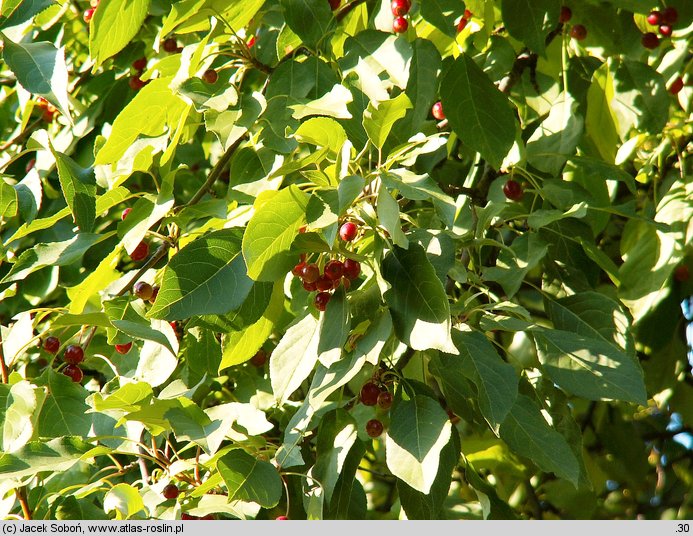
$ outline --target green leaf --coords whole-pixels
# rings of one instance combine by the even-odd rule
[[[298,233],[298,229],[305,223],[305,212],[308,200],[308,196],[300,190],[294,184],[264,200],[264,204],[257,206],[255,212],[250,220],[243,236],[242,247],[243,255],[248,268],[248,276],[252,279],[258,281],[272,281],[285,276],[295,264],[295,258],[290,252],[291,243]]]
[[[100,520],[107,521],[108,517],[104,512],[102,508],[87,500],[82,499],[78,500],[73,496],[66,496],[60,502],[55,511],[55,519],[60,521],[71,520],[77,521],[86,520]]]
[[[0,9],[0,29],[16,26],[29,20],[42,11],[54,4],[54,0],[5,0]]]
[[[471,463],[466,462],[464,474],[466,479],[474,490],[482,506],[484,519],[514,520],[516,517],[512,508],[505,502],[499,498],[495,488],[485,479],[478,474]]]
[[[512,366],[504,361],[498,354],[494,347],[483,334],[476,332],[466,332],[453,330],[452,335],[455,344],[459,351],[459,355],[440,354],[434,357],[431,363],[432,371],[441,381],[441,386],[447,398],[447,391],[464,392],[466,387],[459,384],[463,377],[471,381],[477,392],[479,406],[484,417],[493,431],[497,433],[499,427],[513,406],[518,392],[518,378]],[[453,405],[453,411],[457,411]]]
[[[185,398],[178,399],[179,405],[170,409],[164,414],[164,418],[170,422],[174,433],[178,441],[190,441],[200,446],[209,454],[214,454],[208,443],[208,436],[210,436],[219,429],[221,425],[221,421],[217,420],[212,421],[206,413],[196,404],[192,401]]]
[[[456,34],[455,18],[463,14],[463,4],[457,0],[431,0],[420,3],[421,14],[422,18],[447,35],[453,38]]]
[[[249,23],[263,5],[265,0],[247,0],[230,3],[226,0],[183,0],[172,4],[170,13],[165,19],[160,34],[167,35],[173,32],[178,26],[183,25],[181,29],[194,28],[197,32],[201,24],[203,28],[209,27],[209,17],[221,13],[225,22],[237,32]]]
[[[272,508],[278,504],[283,492],[283,487],[281,478],[275,467],[271,464],[257,459],[240,449],[234,449],[220,459],[217,463],[217,467],[227,487],[229,500],[240,500],[258,503],[264,508]]]
[[[384,258],[382,266],[383,276],[393,287],[386,291],[384,297],[391,311],[395,332],[401,341],[416,350],[437,349],[454,354],[458,353],[451,339],[450,331],[451,327],[450,308],[445,290],[427,256],[424,249],[419,244],[410,244],[409,249],[405,250],[395,246]]]
[[[514,240],[509,250],[503,248],[499,254],[496,266],[484,268],[483,275],[486,280],[498,282],[502,286],[508,297],[512,297],[518,292],[527,273],[536,267],[546,255],[550,248],[540,237],[537,233],[525,233]]]
[[[530,398],[524,395],[518,395],[515,404],[500,428],[500,436],[514,452],[532,460],[541,470],[554,473],[558,476],[568,480],[577,486],[580,473],[580,466],[569,445],[562,435],[552,428],[546,420],[535,402]]]
[[[328,366],[342,357],[342,349],[350,332],[351,321],[350,317],[349,304],[344,287],[341,287],[333,293],[326,309],[325,314],[321,315],[319,330],[319,340],[317,350],[320,361],[323,365]]]
[[[106,60],[124,49],[137,34],[148,13],[151,0],[103,0],[95,11],[89,26],[89,52],[95,63],[93,69],[97,68]]]
[[[347,88],[340,84],[336,84],[330,91],[317,99],[298,99],[303,103],[290,105],[289,108],[293,110],[292,116],[299,120],[312,115],[328,116],[340,119],[351,119],[352,116],[348,109],[348,104],[352,102],[353,98],[351,93]],[[341,125],[338,131],[343,131]],[[335,123],[332,128],[337,128]],[[347,134],[344,134],[345,139]]]
[[[72,213],[74,221],[81,231],[92,232],[96,216],[96,186],[93,170],[81,168],[69,157],[54,150],[51,143],[51,150],[56,162],[61,188],[65,199]]]
[[[0,215],[5,221],[17,215],[18,209],[18,197],[17,190],[3,180],[0,179]]]
[[[52,438],[70,435],[86,437],[92,424],[91,414],[86,413],[89,407],[85,402],[87,392],[81,385],[74,382],[66,376],[49,368],[36,381],[37,386],[45,386],[48,391],[48,395],[43,404],[38,423],[38,436]]]
[[[107,513],[115,511],[117,520],[128,519],[146,508],[139,491],[131,485],[126,483],[119,483],[108,490],[104,497],[103,504],[104,511]]]
[[[45,98],[59,109],[64,116],[71,122],[67,87],[68,83],[68,76],[64,48],[58,49],[51,43],[46,42],[30,43],[14,43],[1,33],[4,43],[3,58],[8,67],[12,70],[21,86],[30,93]]]
[[[515,118],[508,100],[477,65],[471,57],[464,53],[457,58],[444,75],[440,84],[440,94],[447,119],[464,144],[476,151],[494,167],[498,169],[515,142]]]
[[[555,28],[558,22],[562,2],[558,0],[502,0],[501,6],[503,21],[508,32],[512,37],[524,43],[535,52],[543,54],[545,49],[545,41],[548,33]]]
[[[31,439],[34,432],[33,420],[34,414],[39,409],[42,399],[37,395],[36,388],[27,381],[21,380],[10,387],[3,385],[0,389],[0,422],[2,422],[2,451],[13,452],[20,449]],[[7,389],[4,397],[1,392]]]
[[[133,412],[139,410],[142,405],[150,400],[153,394],[152,386],[144,382],[137,382],[135,383],[128,383],[105,396],[100,393],[94,393],[91,403],[93,404],[94,409],[100,412],[116,410],[126,412]]]
[[[287,24],[308,46],[315,46],[326,36],[330,33],[334,19],[329,4],[325,2],[317,2],[310,0],[281,0],[280,2],[284,12],[284,16]]]
[[[188,367],[200,377],[204,376],[205,374],[209,377],[215,377],[219,370],[222,357],[221,346],[214,333],[210,330],[198,327],[186,329],[182,350]]]
[[[592,400],[621,400],[645,405],[647,399],[642,370],[636,359],[602,338],[596,338],[558,329],[533,330],[542,368],[547,375],[563,389],[575,395]]]
[[[404,92],[392,99],[379,101],[375,106],[372,101],[368,106],[363,115],[363,126],[367,133],[369,138],[377,149],[381,149],[385,143],[395,122],[403,118],[406,114],[407,110],[412,108],[412,104],[409,98]]]
[[[111,324],[119,331],[133,338],[152,341],[167,348],[171,353],[175,355],[177,350],[177,344],[175,344],[163,333],[155,328],[150,321],[143,317],[144,311],[137,302],[131,302],[129,297],[125,296],[121,296],[103,302],[104,309],[109,318]],[[109,334],[109,343],[115,344],[116,340],[116,333]]]
[[[400,401],[391,411],[391,420],[385,443],[387,467],[394,475],[419,492],[426,494],[430,492],[439,470],[441,453],[451,438],[451,423],[446,413],[437,401],[426,396],[416,395],[413,399]]]
[[[215,84],[210,84],[197,77],[186,80],[175,90],[181,95],[189,99],[193,104],[198,112],[203,112],[209,109],[219,112],[223,112],[231,106],[235,106],[238,102],[238,93],[234,85],[229,83],[228,76],[221,75]]]
[[[344,128],[335,120],[327,117],[317,117],[306,120],[295,132],[294,135],[298,141],[315,145],[319,147],[326,147],[335,153],[339,151],[347,138]]]
[[[379,190],[377,200],[377,214],[379,223],[387,230],[393,243],[401,248],[408,248],[408,241],[402,230],[401,219],[398,202],[392,196],[387,187],[383,184]]]
[[[79,314],[83,312],[88,302],[101,291],[120,278],[122,274],[117,269],[121,254],[121,248],[117,247],[104,258],[94,270],[77,285],[66,289],[69,300],[69,311],[73,314]]]
[[[590,138],[599,154],[606,162],[612,164],[615,160],[617,146],[620,142],[619,135],[619,124],[618,119],[611,105],[614,97],[614,86],[613,77],[608,63],[604,63],[601,67],[594,72],[587,96],[587,112],[585,120],[585,131]]]
[[[240,308],[254,283],[246,274],[246,267],[241,252],[241,229],[233,228],[213,232],[196,239],[183,248],[169,262],[164,272],[160,289],[155,302],[149,312],[150,317],[169,320],[178,320],[205,314],[224,314]]]
[[[13,453],[0,452],[0,475],[6,479],[16,479],[34,475],[42,471],[59,472],[68,470],[79,461],[81,457],[91,449],[92,445],[85,442],[79,437],[57,437],[49,441],[32,441]]]

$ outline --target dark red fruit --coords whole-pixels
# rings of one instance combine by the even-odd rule
[[[147,60],[145,56],[134,61],[132,64],[133,69],[137,70],[138,71],[142,71],[146,69],[147,65]]]
[[[392,0],[391,5],[392,14],[396,17],[400,17],[408,13],[411,7],[411,2],[408,0]]]
[[[659,45],[659,38],[654,32],[648,32],[642,35],[641,41],[642,45],[646,48],[651,50],[657,48]]]
[[[275,518],[277,520],[289,520],[289,518],[288,517],[284,515],[281,515]]]
[[[305,290],[309,292],[313,292],[313,291],[317,290],[317,285],[315,282],[309,283],[305,281],[303,281],[302,285]]]
[[[377,404],[380,408],[384,410],[388,410],[392,406],[393,400],[393,396],[390,392],[384,391],[386,392],[381,392],[378,396],[377,400]]]
[[[434,118],[441,121],[445,119],[445,115],[443,111],[443,109],[442,102],[438,101],[432,107],[431,112]]]
[[[395,18],[393,22],[393,31],[396,33],[403,33],[407,31],[408,27],[408,22],[406,18],[400,16]]]
[[[579,24],[572,27],[570,31],[570,36],[576,40],[581,41],[585,39],[587,35],[587,31],[584,25]]]
[[[350,259],[345,259],[344,263],[344,267],[343,276],[351,280],[355,279],[359,276],[361,269],[360,262]]]
[[[465,9],[463,17],[466,19],[470,19],[473,15],[473,14],[469,9]]]
[[[218,73],[213,69],[209,69],[204,72],[202,76],[202,80],[209,84],[215,84],[218,79]]]
[[[89,23],[93,17],[95,10],[95,8],[90,8],[86,10],[85,10],[83,14],[83,19],[85,23],[89,24]]]
[[[69,364],[62,369],[62,373],[71,378],[73,382],[78,383],[82,382],[83,376],[83,372],[77,365]]]
[[[176,52],[178,48],[177,43],[177,41],[173,38],[169,38],[164,41],[162,46],[165,51],[171,53]]]
[[[341,261],[337,260],[331,260],[325,265],[324,270],[324,276],[333,281],[338,280],[342,277],[344,270],[344,265]]]
[[[352,241],[357,236],[358,228],[356,224],[352,222],[345,222],[340,228],[339,235],[340,233],[340,238],[344,241]]]
[[[298,263],[300,264],[295,265],[293,269],[292,270],[292,274],[297,277],[301,277],[302,273],[303,270],[307,263],[303,262]]]
[[[341,2],[341,0],[329,0],[329,4],[331,8],[333,11],[339,8],[339,6]]]
[[[319,268],[316,264],[312,263],[304,266],[301,275],[301,277],[305,283],[316,283],[320,276],[320,272]]]
[[[316,283],[316,287],[318,291],[328,291],[333,289],[334,281],[323,275],[318,279]]]
[[[267,361],[267,353],[261,348],[250,360],[251,364],[259,368],[264,366]]]
[[[673,24],[677,22],[678,18],[678,13],[675,7],[667,7],[662,11],[661,16],[662,22],[669,24]]]
[[[331,297],[330,293],[324,292],[320,292],[316,295],[314,303],[316,307],[320,311],[325,311],[327,305]]]
[[[665,37],[670,37],[672,34],[673,29],[670,25],[666,24],[663,24],[659,26],[659,34]]]
[[[690,273],[689,269],[687,265],[682,265],[677,267],[674,271],[674,278],[679,282],[687,282],[690,278]]]
[[[372,419],[367,422],[366,427],[366,431],[368,435],[372,438],[379,437],[382,433],[384,429],[382,422],[377,419]]]
[[[55,354],[58,352],[60,345],[60,341],[57,337],[53,336],[49,336],[44,340],[43,347],[45,351],[51,354]]]
[[[130,254],[130,258],[134,261],[140,261],[148,257],[149,253],[149,245],[143,241],[138,244],[134,251]]]
[[[150,299],[153,293],[153,288],[148,282],[140,281],[134,285],[133,290],[134,294],[139,298],[146,301]]]
[[[572,17],[572,12],[570,8],[566,6],[562,6],[561,9],[559,17],[559,22],[563,24],[564,24],[569,21]]]
[[[516,181],[510,178],[503,186],[503,192],[506,197],[507,198],[514,201],[518,201],[523,198],[523,193],[522,186]]]
[[[373,382],[368,382],[362,386],[360,393],[360,400],[364,405],[369,406],[373,406],[377,404],[381,391],[379,387]]]
[[[69,364],[76,365],[84,360],[84,352],[81,346],[75,345],[69,345],[66,349],[63,356],[64,361]]]
[[[125,209],[124,209],[121,215],[121,220],[125,220],[125,219],[132,210],[133,209],[129,207]]]
[[[464,30],[464,29],[468,23],[468,19],[464,18],[462,18],[459,22],[456,29],[458,33]]]
[[[125,344],[116,344],[115,347],[116,352],[120,354],[127,354],[130,350],[132,346],[133,342],[129,342]]]
[[[179,491],[178,487],[174,484],[168,484],[163,488],[162,492],[163,496],[167,499],[174,499],[178,497],[179,493]]]
[[[141,80],[138,76],[134,76],[129,79],[128,83],[130,88],[135,91],[138,91],[143,88],[146,84],[146,82]]]
[[[647,17],[647,23],[653,26],[658,26],[662,21],[662,13],[656,10],[652,10]]]
[[[677,77],[670,85],[668,89],[669,92],[673,95],[675,95],[679,93],[682,89],[684,85],[683,79],[681,77]]]

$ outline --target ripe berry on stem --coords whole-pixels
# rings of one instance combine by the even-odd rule
[[[130,88],[135,91],[138,91],[143,88],[146,84],[146,82],[142,80],[137,76],[134,76],[129,79],[128,83]]]
[[[169,38],[164,41],[162,46],[165,51],[171,53],[176,52],[178,47],[177,48],[177,43],[176,39],[172,38]]]
[[[209,69],[204,72],[202,76],[202,80],[209,84],[215,84],[218,79],[218,73],[213,69]]]
[[[678,18],[678,12],[675,8],[670,6],[666,8],[662,11],[661,16],[662,22],[669,24],[673,24],[677,22]]]
[[[138,71],[142,71],[146,68],[147,64],[147,60],[145,56],[134,61],[132,64],[133,69],[137,70]]]
[[[301,277],[302,273],[303,270],[307,263],[303,262],[298,263],[300,264],[295,265],[293,269],[292,270],[292,274],[297,277]]]
[[[163,496],[167,499],[173,499],[177,498],[179,494],[179,490],[177,486],[176,485],[171,483],[165,486],[162,491]]]
[[[310,283],[305,281],[303,281],[302,285],[305,290],[309,292],[313,292],[313,291],[317,290],[317,284],[314,282]]]
[[[65,350],[63,358],[65,362],[74,365],[78,364],[84,360],[84,352],[81,346],[75,345],[69,345]]]
[[[337,280],[341,278],[344,272],[344,265],[341,261],[337,260],[331,260],[325,265],[324,270],[324,276],[333,281]]]
[[[333,11],[339,8],[339,6],[341,2],[341,0],[329,0],[329,2],[330,6]]]
[[[252,365],[259,368],[264,366],[267,361],[267,353],[261,348],[250,360]]]
[[[367,406],[373,406],[377,404],[381,391],[379,387],[373,382],[368,382],[363,385],[360,392],[360,399],[363,404]]]
[[[353,280],[359,276],[361,269],[360,262],[350,259],[345,259],[344,263],[344,271],[343,275],[349,279]]]
[[[317,280],[315,284],[318,291],[328,291],[333,289],[334,281],[323,275]]]
[[[153,288],[148,282],[140,281],[134,285],[133,290],[134,294],[139,298],[146,301],[150,299],[153,293]]]
[[[570,8],[566,6],[562,6],[561,9],[559,17],[559,22],[564,24],[569,21],[572,17],[572,12]]]
[[[63,368],[62,371],[63,374],[71,378],[73,382],[78,383],[82,382],[83,376],[83,372],[77,365],[69,364]]]
[[[669,24],[661,24],[659,27],[659,34],[665,37],[670,37],[672,34],[673,29],[672,28]]]
[[[138,244],[134,251],[130,254],[130,258],[134,261],[140,261],[146,258],[149,254],[149,245],[143,241]]]
[[[673,95],[675,95],[679,93],[682,89],[684,85],[683,79],[681,77],[677,77],[671,84],[668,89],[669,92]]]
[[[523,193],[522,186],[516,180],[510,179],[503,185],[503,192],[506,197],[507,198],[514,201],[518,201],[523,198]]]
[[[441,101],[437,101],[432,107],[431,112],[434,118],[441,121],[445,119],[446,118],[443,110],[443,106]]]
[[[661,12],[657,11],[658,10],[653,10],[648,14],[647,19],[648,24],[652,25],[653,26],[658,26],[662,21],[662,17]]]
[[[469,20],[473,15],[473,14],[469,9],[465,9],[463,16],[465,19]]]
[[[304,282],[309,283],[316,283],[320,276],[320,272],[319,268],[316,264],[312,263],[304,266],[302,271],[301,276]]]
[[[379,394],[377,400],[377,404],[381,409],[385,410],[389,409],[392,405],[393,401],[393,395],[388,391],[384,391]]]
[[[45,351],[51,354],[55,354],[58,352],[60,345],[60,341],[57,337],[53,336],[49,336],[44,340],[43,347]]]
[[[384,429],[382,422],[377,419],[372,419],[367,422],[366,427],[366,431],[368,435],[372,438],[379,437],[382,433]]]
[[[83,19],[85,23],[89,24],[91,20],[93,17],[95,10],[95,8],[90,8],[86,10],[85,10],[83,14]]]
[[[396,17],[400,17],[408,13],[411,7],[411,2],[408,0],[392,0],[391,5],[392,14]]]
[[[320,311],[325,311],[327,305],[331,297],[330,293],[324,292],[319,292],[316,296],[314,301],[316,308]]]
[[[659,38],[654,32],[648,32],[642,35],[641,41],[642,45],[646,48],[651,50],[657,48],[659,45]]]
[[[130,350],[132,346],[133,342],[129,342],[125,344],[116,344],[115,347],[116,352],[120,354],[127,354]]]
[[[340,233],[340,238],[344,241],[350,241],[354,240],[358,232],[358,228],[356,224],[352,222],[345,222],[340,228],[339,235]]]
[[[576,40],[581,41],[585,39],[587,35],[587,31],[584,25],[579,24],[572,27],[570,31],[570,36]]]
[[[403,33],[407,31],[408,27],[408,22],[406,18],[399,16],[394,19],[393,24],[393,31],[396,33]]]

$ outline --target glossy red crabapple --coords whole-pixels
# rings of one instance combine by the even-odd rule
[[[177,486],[174,484],[170,483],[163,488],[162,492],[163,496],[167,499],[173,499],[177,498],[179,494],[179,490]]]
[[[361,271],[361,267],[359,262],[355,260],[349,259],[345,259],[344,264],[343,276],[351,280],[356,279],[359,275]]]
[[[326,308],[331,296],[328,292],[320,292],[316,295],[314,303],[316,307],[319,311],[325,311]]]
[[[380,389],[375,383],[371,382],[366,382],[362,387],[359,396],[360,400],[364,405],[369,406],[373,406],[377,404],[378,398],[381,393]]]
[[[150,299],[153,293],[153,287],[149,283],[142,281],[135,283],[133,290],[135,295],[145,301]]]
[[[407,31],[408,27],[408,22],[406,18],[400,16],[395,18],[393,22],[393,31],[396,33],[403,33]]]
[[[51,354],[55,354],[58,352],[60,345],[60,341],[57,337],[53,336],[49,336],[44,340],[43,347],[45,351]]]
[[[648,14],[647,19],[648,24],[652,25],[653,26],[658,26],[662,21],[662,19],[661,12],[657,10],[653,10]]]
[[[202,76],[202,80],[209,84],[215,84],[218,79],[218,74],[216,70],[212,69],[209,69],[204,72]]]
[[[368,435],[372,438],[379,437],[382,433],[384,429],[382,422],[377,419],[372,419],[367,422],[366,427],[366,431]]]
[[[569,21],[572,17],[572,12],[570,8],[566,6],[562,6],[561,9],[559,17],[559,22],[564,24]]]
[[[134,261],[140,261],[148,257],[149,253],[149,245],[143,241],[138,244],[134,251],[130,254],[130,258]]]
[[[443,106],[441,101],[437,101],[432,107],[431,112],[434,118],[441,121],[445,119],[446,118],[443,110]]]
[[[581,41],[585,39],[587,35],[587,30],[584,25],[578,24],[572,27],[570,31],[570,36],[577,41]]]
[[[344,241],[350,241],[354,240],[358,232],[358,228],[356,224],[352,222],[345,222],[340,228],[339,235],[340,233],[340,238]]]
[[[341,278],[344,272],[344,265],[341,261],[337,260],[331,260],[325,265],[324,270],[324,276],[333,281],[338,280]]]
[[[64,361],[69,364],[76,365],[84,360],[84,351],[81,346],[77,345],[69,345],[66,349],[63,356]]]
[[[63,368],[62,371],[63,374],[71,378],[73,382],[78,383],[82,382],[83,376],[83,372],[77,365],[69,364]]]
[[[503,193],[509,200],[518,201],[523,197],[523,193],[522,186],[516,181],[512,179],[508,179],[503,186]]]
[[[392,0],[391,4],[391,8],[392,14],[396,17],[400,17],[408,13],[411,7],[411,3],[410,0]]]
[[[127,342],[129,343],[121,344],[116,344],[115,347],[116,352],[120,354],[127,354],[130,350],[132,346],[133,342]]]

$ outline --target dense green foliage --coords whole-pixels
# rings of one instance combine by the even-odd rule
[[[688,153],[691,148],[693,2],[647,0],[413,0],[246,0],[100,0],[3,0],[0,9],[0,280],[2,339],[0,401],[0,517],[79,519],[277,518],[304,519],[690,518],[693,514],[693,377],[687,355],[680,301],[693,293],[693,184]]]

